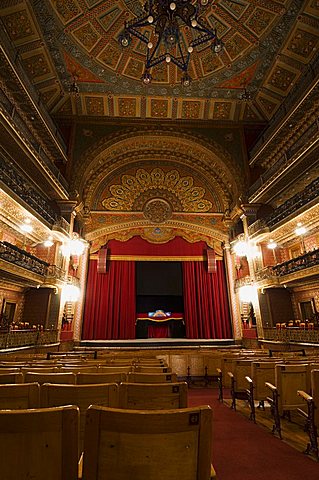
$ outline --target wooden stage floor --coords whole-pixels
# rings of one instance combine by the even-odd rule
[[[236,344],[234,339],[196,339],[174,338],[150,338],[146,339],[115,340],[82,340],[79,344],[80,347],[93,349],[96,348],[116,348],[123,349],[127,348],[132,349],[136,348],[139,349],[157,349],[167,348],[171,349],[178,348],[191,348],[214,347],[218,348],[227,347],[234,347]]]

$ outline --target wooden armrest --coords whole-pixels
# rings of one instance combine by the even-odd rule
[[[252,379],[248,376],[245,377],[245,378],[249,384],[253,384],[253,383]]]
[[[312,401],[313,399],[313,397],[306,393],[306,392],[298,390],[297,393],[300,396],[306,401],[309,402],[307,401]]]
[[[230,378],[234,378],[234,376],[232,372],[227,372],[227,373]]]
[[[216,472],[212,464],[211,465],[210,480],[216,479]]]
[[[270,390],[274,392],[274,391],[278,390],[276,389],[278,388],[269,382],[265,382],[265,386],[267,386]]]
[[[83,451],[81,455],[81,456],[78,462],[78,480],[81,480],[82,479],[83,469]]]

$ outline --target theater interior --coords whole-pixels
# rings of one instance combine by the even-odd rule
[[[252,363],[276,357],[278,362],[307,359],[307,382],[294,389],[311,393],[310,383],[319,381],[309,364],[319,362],[319,9],[317,0],[175,0],[115,0],[2,0],[0,10],[0,367],[31,369],[31,358],[57,369],[77,361],[108,364],[147,361],[165,369],[193,389],[192,406],[200,389],[214,388],[219,404],[228,397],[230,410],[248,409],[251,420],[261,415],[248,393],[251,389],[244,377],[252,375]],[[287,411],[279,402],[274,419],[273,435],[280,438],[285,428],[290,439],[300,435],[280,425],[280,415]],[[309,453],[318,459],[316,419],[312,425]],[[231,479],[217,458],[214,466],[223,480]],[[236,375],[242,366],[233,362],[243,361],[243,385]],[[308,403],[299,395],[298,408]],[[275,405],[279,398],[268,393]]]

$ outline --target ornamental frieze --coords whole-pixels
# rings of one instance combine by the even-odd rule
[[[149,171],[142,169],[138,169],[135,176],[131,175],[123,175],[121,184],[112,185],[108,188],[112,196],[102,200],[102,204],[105,209],[111,211],[118,211],[145,210],[145,203],[148,204],[153,199],[144,199],[144,194],[152,195],[153,190],[153,196],[160,196],[166,198],[166,192],[172,197],[176,196],[177,200],[171,204],[167,198],[166,203],[170,204],[170,209],[180,208],[181,211],[188,212],[206,212],[212,209],[212,203],[204,198],[206,192],[204,188],[198,186],[194,186],[194,179],[190,176],[181,177],[180,173],[176,170],[171,170],[166,172],[160,168],[156,168]],[[145,200],[141,202],[141,198]]]

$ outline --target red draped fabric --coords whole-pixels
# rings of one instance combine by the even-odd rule
[[[107,273],[103,274],[97,273],[97,260],[90,260],[88,275],[84,316],[82,338],[90,340],[93,339],[126,339],[135,338],[136,302],[135,271],[135,262],[129,261],[114,261],[109,263]]]
[[[226,338],[232,338],[225,272],[223,261],[217,261],[217,269],[216,273],[208,273],[206,268],[204,262],[190,261],[192,262],[183,262],[183,284],[184,306],[184,314],[187,338],[199,339]]]
[[[148,327],[148,337],[151,338],[165,338],[169,337],[169,329],[167,325],[153,325]]]
[[[200,241],[192,243],[189,242],[180,237],[176,237],[168,242],[162,244],[158,243],[151,243],[138,236],[135,236],[124,242],[116,240],[110,240],[108,243],[108,255],[113,256],[124,256],[133,257],[131,256],[147,257],[151,260],[151,257],[170,257],[174,256],[182,258],[188,259],[194,256],[197,257],[206,257],[207,251],[207,245],[204,241]]]

